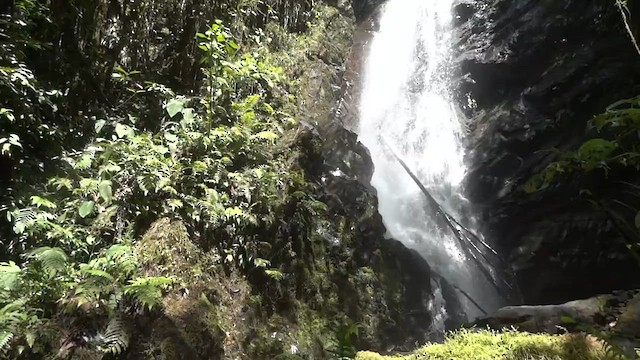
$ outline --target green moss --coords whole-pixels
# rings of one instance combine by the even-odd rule
[[[422,359],[443,360],[493,360],[497,359],[510,360],[586,360],[609,359],[603,349],[602,343],[590,337],[579,335],[555,335],[533,334],[511,331],[499,332],[462,330],[450,335],[444,344],[430,344],[410,355],[384,356],[370,352],[361,352],[356,356],[356,360],[418,360]]]

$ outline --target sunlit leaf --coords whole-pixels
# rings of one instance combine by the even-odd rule
[[[100,134],[106,123],[106,121],[104,120],[97,120],[94,126],[96,134]]]
[[[135,134],[134,130],[131,126],[124,124],[118,123],[115,128],[116,134],[118,138],[126,138],[124,137],[130,138],[134,136]]]
[[[80,217],[85,218],[93,213],[95,204],[93,201],[86,201],[80,206],[79,211],[79,213]]]
[[[107,203],[111,203],[113,199],[112,182],[108,180],[105,180],[100,182],[98,186],[99,193],[103,200]]]
[[[166,106],[166,110],[169,116],[172,117],[176,116],[179,113],[183,110],[184,104],[185,101],[180,99],[170,99]]]

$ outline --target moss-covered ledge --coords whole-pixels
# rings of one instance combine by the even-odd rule
[[[486,330],[462,330],[451,334],[443,344],[429,344],[413,353],[402,355],[384,356],[371,352],[361,352],[357,354],[356,360],[494,360],[498,359],[507,360],[595,360],[614,359],[614,355],[608,355],[604,343],[592,337],[583,335],[557,335],[535,334],[513,331],[494,332]]]

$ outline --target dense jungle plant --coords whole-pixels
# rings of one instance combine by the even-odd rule
[[[22,254],[0,265],[0,348],[6,356],[44,354],[56,350],[54,340],[63,320],[77,323],[76,334],[63,336],[61,351],[69,352],[80,346],[104,353],[119,353],[127,347],[129,336],[125,319],[161,306],[161,292],[181,280],[161,277],[144,277],[133,245],[150,223],[161,217],[182,218],[202,247],[218,252],[220,265],[248,270],[257,269],[276,282],[284,276],[272,261],[263,259],[271,254],[263,249],[270,239],[260,238],[260,230],[280,225],[277,216],[285,205],[300,203],[302,220],[324,209],[324,205],[307,195],[308,186],[302,174],[293,168],[292,155],[285,152],[286,142],[282,139],[295,124],[290,115],[282,111],[293,98],[289,91],[289,82],[281,70],[256,53],[244,52],[221,21],[217,21],[205,32],[197,34],[197,45],[201,49],[204,78],[202,96],[177,95],[164,85],[142,81],[144,74],[115,67],[112,76],[115,83],[128,91],[131,99],[151,93],[164,99],[164,114],[157,131],[146,130],[134,116],[99,119],[95,121],[94,140],[81,151],[63,153],[59,158],[61,167],[45,186],[16,200],[7,213],[17,236],[6,248],[11,254]],[[15,154],[20,145],[17,138],[9,136],[3,143],[6,153]],[[12,111],[3,108],[2,116],[12,118]]]

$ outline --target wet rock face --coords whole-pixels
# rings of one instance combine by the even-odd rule
[[[333,225],[324,230],[333,231],[326,234],[327,242],[332,244],[326,256],[326,261],[335,264],[336,271],[332,276],[337,286],[339,300],[343,303],[350,318],[363,325],[357,346],[363,348],[375,348],[384,351],[391,349],[403,351],[411,349],[415,343],[422,343],[433,339],[430,329],[433,314],[429,305],[433,298],[430,267],[418,253],[407,248],[399,242],[385,237],[386,229],[379,213],[376,193],[370,182],[373,171],[373,164],[368,151],[357,139],[358,135],[336,124],[306,134],[304,143],[310,158],[305,162],[308,176],[321,186],[321,199],[328,205],[329,223]]]
[[[387,0],[352,0],[352,6],[356,19],[359,21],[366,19],[370,15],[372,14],[375,9]]]
[[[487,233],[505,253],[511,254],[511,261],[516,269],[525,303],[555,303],[636,286],[637,277],[619,275],[639,272],[637,264],[626,252],[622,236],[604,215],[596,211],[579,193],[582,186],[598,189],[599,196],[613,196],[619,189],[614,180],[634,180],[638,174],[610,174],[609,178],[595,174],[570,185],[535,194],[526,194],[522,189],[528,178],[545,167],[557,157],[546,149],[574,150],[589,136],[586,122],[613,102],[640,94],[640,58],[629,41],[614,2],[602,0],[576,0],[556,1],[460,0],[455,6],[457,32],[455,85],[461,112],[467,120],[470,173],[467,179],[467,195],[482,211]]]

